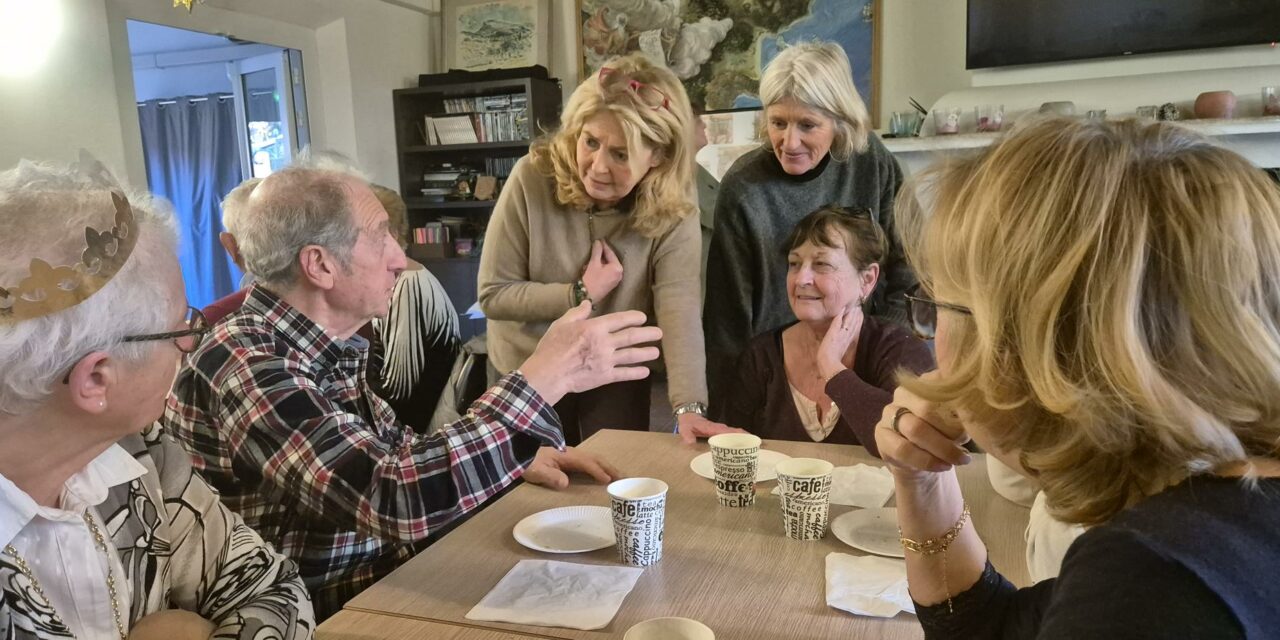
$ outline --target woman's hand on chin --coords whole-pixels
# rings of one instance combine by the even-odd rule
[[[846,369],[843,361],[845,356],[856,343],[863,321],[863,316],[859,305],[853,304],[844,309],[840,315],[833,319],[818,348],[816,365],[819,373],[824,380],[828,380]]]
[[[969,437],[947,407],[926,400],[900,385],[895,392],[893,402],[886,406],[875,431],[877,444],[882,457],[891,466],[896,478],[904,482],[930,482],[933,475],[950,471],[954,466],[968,464],[972,459],[962,445],[968,442]]]

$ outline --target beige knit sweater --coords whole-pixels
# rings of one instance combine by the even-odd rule
[[[529,357],[548,326],[571,307],[573,283],[580,279],[594,239],[605,239],[621,260],[624,270],[622,281],[610,294],[595,302],[595,315],[626,310],[641,310],[663,330],[662,349],[670,383],[669,398],[673,407],[688,402],[706,402],[705,357],[701,318],[700,254],[701,234],[698,215],[690,215],[657,239],[646,238],[629,227],[627,213],[616,209],[591,212],[569,209],[554,200],[554,180],[541,174],[527,157],[516,164],[496,204],[486,232],[478,278],[478,302],[487,319],[489,361],[503,374],[517,368]]]

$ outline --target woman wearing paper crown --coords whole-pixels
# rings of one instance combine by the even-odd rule
[[[161,203],[144,195],[126,196],[97,163],[87,159],[75,171],[26,162],[0,173],[0,371],[0,635],[6,638],[127,638],[252,637],[309,638],[313,630],[312,606],[291,562],[277,554],[225,507],[199,476],[193,474],[187,453],[151,424],[159,416],[179,359],[196,347],[207,329],[200,314],[187,306],[176,256],[172,217]]]
[[[500,196],[487,229],[479,274],[479,304],[487,319],[489,359],[500,374],[512,370],[528,357],[550,322],[574,306],[590,303],[595,314],[640,309],[663,330],[663,354],[670,382],[670,398],[680,431],[687,440],[732,430],[703,418],[707,400],[700,308],[701,228],[693,188],[692,114],[684,88],[670,70],[653,64],[639,53],[609,61],[575,90],[564,108],[561,127],[534,142],[528,156],[517,163]],[[556,405],[569,444],[575,444],[601,428],[648,429],[650,382],[645,380],[608,385],[590,392],[571,395]]]

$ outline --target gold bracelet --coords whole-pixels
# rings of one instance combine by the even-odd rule
[[[958,536],[963,529],[970,516],[970,509],[966,500],[963,504],[963,511],[957,522],[941,536],[918,542],[902,536],[901,528],[899,528],[900,541],[904,549],[923,555],[931,555],[944,552]]]
[[[899,527],[900,542],[904,549],[925,556],[941,554],[942,575],[949,613],[954,613],[953,603],[947,573],[947,559],[946,552],[954,540],[959,536],[970,516],[970,509],[966,500],[963,504],[962,514],[953,526],[941,536],[917,542],[903,536]]]

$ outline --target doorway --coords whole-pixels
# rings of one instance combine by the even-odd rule
[[[220,203],[228,192],[248,177],[262,178],[285,166],[310,142],[301,54],[296,50],[132,20],[126,21],[149,191],[173,202],[181,241],[180,260],[190,305],[200,308],[241,288],[243,275],[220,245],[218,237],[223,228]]]

